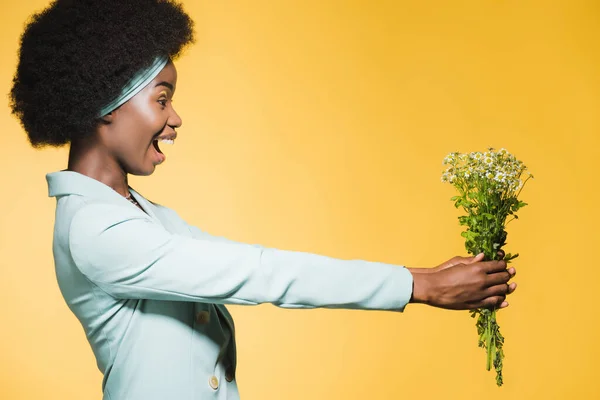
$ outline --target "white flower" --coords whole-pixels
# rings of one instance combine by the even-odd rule
[[[443,163],[444,165],[451,164],[455,162],[455,156],[454,158],[453,154],[449,154],[444,158]]]
[[[522,187],[523,183],[521,180],[511,180],[509,185],[509,189],[513,191],[517,191],[518,190]]]
[[[506,180],[506,174],[501,172],[498,172],[494,178],[494,180],[498,181],[499,182],[505,182]]]
[[[449,153],[444,159],[443,164],[447,166],[441,177],[441,181],[451,183],[458,187],[469,188],[468,190],[484,190],[481,186],[481,180],[486,180],[487,191],[491,194],[519,190],[523,185],[522,175],[525,171],[529,175],[528,179],[534,177],[527,171],[527,168],[522,161],[518,160],[504,148],[502,148],[496,152],[493,147],[488,147],[486,152],[474,152],[462,154],[458,152]]]

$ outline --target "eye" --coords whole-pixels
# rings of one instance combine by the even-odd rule
[[[167,99],[160,99],[158,100],[159,104],[160,104],[164,107],[166,107],[167,101]]]

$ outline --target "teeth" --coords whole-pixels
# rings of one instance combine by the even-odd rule
[[[159,140],[161,143],[170,144],[174,144],[174,140],[170,139],[161,139]]]

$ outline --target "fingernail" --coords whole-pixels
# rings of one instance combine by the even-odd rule
[[[508,302],[504,301],[500,306],[500,308],[504,308],[508,306],[509,305]]]

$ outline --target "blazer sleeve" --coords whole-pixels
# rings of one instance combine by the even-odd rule
[[[172,234],[157,223],[133,209],[105,204],[87,204],[75,213],[70,225],[68,243],[74,263],[88,279],[113,297],[123,298],[205,302],[221,304],[254,304],[269,303],[286,308],[313,308],[317,307],[403,311],[412,294],[413,277],[403,266],[360,260],[344,260],[311,253],[283,250],[236,242],[202,233],[198,228],[191,227],[194,237]]]

